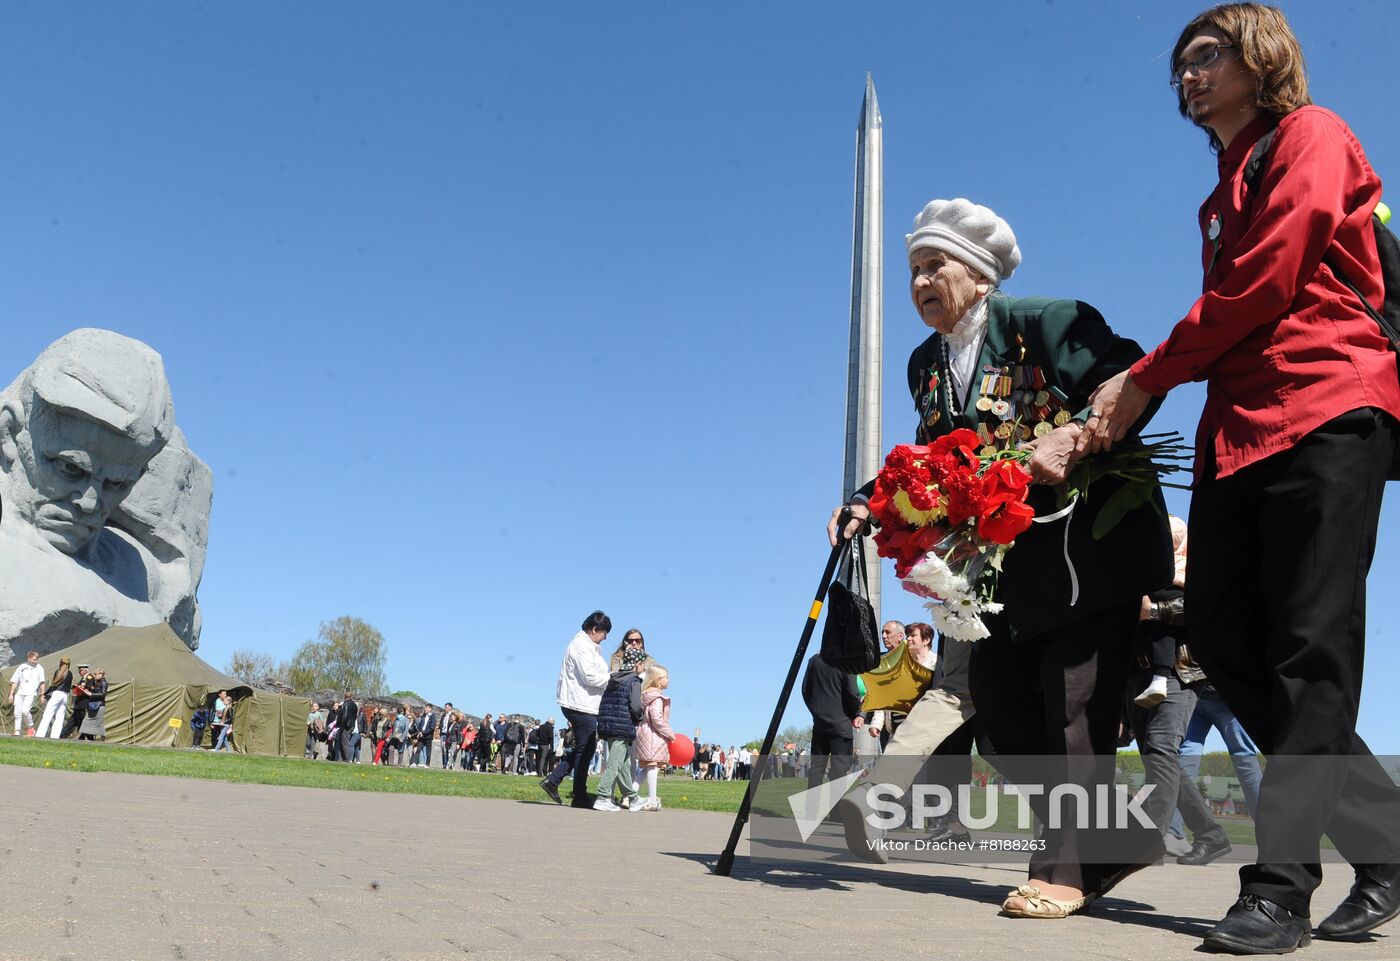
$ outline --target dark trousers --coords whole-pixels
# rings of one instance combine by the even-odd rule
[[[1260,863],[1241,868],[1241,893],[1264,897],[1305,916],[1321,876],[1318,845],[1324,832],[1353,865],[1396,860],[1400,853],[1400,792],[1356,733],[1364,654],[1366,578],[1373,555],[1385,478],[1394,442],[1389,417],[1364,408],[1337,417],[1289,448],[1226,477],[1202,481],[1194,493],[1189,523],[1190,565],[1186,599],[1192,622],[1193,650],[1222,698],[1270,761],[1263,779],[1256,823]]]
[[[982,728],[979,717],[975,715],[943,741],[925,763],[917,783],[948,787],[951,797],[950,817],[956,818],[959,810],[958,794],[961,785],[969,785],[972,779],[972,749]]]
[[[1180,810],[1182,817],[1194,840],[1219,845],[1228,840],[1225,830],[1212,816],[1209,806],[1194,781],[1185,775],[1181,768],[1180,748],[1197,699],[1193,692],[1182,687],[1177,676],[1172,673],[1166,677],[1168,694],[1166,700],[1152,708],[1141,708],[1130,699],[1147,684],[1153,674],[1147,670],[1136,671],[1127,690],[1129,716],[1137,739],[1145,773],[1145,784],[1155,785],[1142,807],[1160,831],[1165,832],[1171,822],[1174,810]]]
[[[808,780],[809,787],[815,787],[829,780],[834,780],[843,776],[850,770],[852,763],[853,738],[848,729],[846,734],[834,734],[821,732],[815,729],[812,736]]]
[[[997,755],[991,759],[1011,782],[1038,784],[1075,784],[1084,787],[1093,804],[1097,784],[1112,784],[1119,724],[1139,606],[1137,600],[1093,614],[1034,638],[1012,643],[1001,619],[993,615],[985,620],[993,635],[977,643],[971,658],[970,687],[978,718]],[[1048,799],[1043,794],[1029,803],[1044,826],[1044,849],[1032,854],[1029,878],[1092,892],[1121,864],[1082,863],[1090,846],[1086,831],[1075,828],[1077,809],[1061,804],[1058,828],[1049,828]],[[1155,860],[1161,849],[1161,837],[1153,833],[1150,840],[1135,839],[1150,846],[1124,863]],[[1124,842],[1114,850],[1135,851]],[[1098,823],[1092,808],[1088,824]]]
[[[573,730],[574,738],[573,791],[574,803],[583,803],[586,798],[588,769],[594,755],[597,743],[597,715],[588,714],[565,707],[560,707]]]
[[[348,763],[353,760],[353,733],[349,730],[342,729],[339,733],[339,737],[338,760]]]
[[[83,719],[86,715],[86,710],[88,702],[86,698],[74,699],[72,711],[63,726],[60,739],[67,739],[74,735],[80,726]],[[199,742],[196,738],[196,747]]]

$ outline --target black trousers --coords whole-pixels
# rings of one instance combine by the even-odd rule
[[[1012,643],[999,617],[985,619],[992,636],[976,643],[971,660],[970,686],[979,721],[996,754],[990,759],[1009,780],[1022,784],[1080,784],[1092,800],[1097,784],[1112,784],[1123,691],[1126,685],[1140,602],[1133,601],[1094,614],[1035,638]],[[1151,831],[1113,845],[1126,856],[1120,863],[1106,863],[1101,857],[1085,864],[1087,851],[1105,846],[1089,844],[1088,831],[1075,827],[1075,808],[1062,809],[1061,827],[1044,829],[1045,849],[1032,854],[1029,878],[1091,891],[1124,864],[1153,860],[1160,854],[1161,838]],[[1029,803],[1043,824],[1049,825],[1047,799],[1043,794]],[[1091,811],[1090,825],[1099,822]]]
[[[1400,860],[1400,792],[1356,733],[1364,656],[1366,579],[1373,556],[1386,473],[1394,443],[1391,419],[1377,411],[1362,408],[1335,418],[1291,447],[1224,478],[1203,480],[1194,493],[1189,523],[1190,561],[1186,600],[1192,623],[1193,649],[1216,689],[1270,761],[1264,775],[1256,821],[1260,863],[1240,869],[1242,893],[1264,897],[1306,916],[1312,891],[1320,884],[1319,841],[1324,832],[1353,865]]]
[[[920,783],[941,785],[949,788],[952,799],[950,814],[955,817],[959,811],[958,788],[971,783],[973,770],[971,752],[983,729],[979,715],[974,715],[940,744],[926,763]]]
[[[845,775],[851,768],[853,761],[853,737],[849,733],[842,735],[825,733],[814,729],[811,742],[810,766],[808,772],[809,788],[813,788],[829,780],[835,780]]]

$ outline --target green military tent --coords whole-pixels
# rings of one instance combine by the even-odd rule
[[[279,755],[303,754],[309,700],[258,690],[213,668],[192,652],[166,624],[138,628],[112,627],[85,641],[41,658],[46,676],[51,679],[61,657],[67,656],[75,670],[81,663],[105,670],[109,685],[105,722],[108,743],[188,747],[192,742],[189,724],[194,711],[209,705],[220,690],[228,690],[234,700],[233,747],[237,752]],[[13,707],[7,704],[0,711],[0,723],[12,731]],[[3,673],[6,683],[13,672],[12,667]],[[43,705],[35,703],[36,722]]]

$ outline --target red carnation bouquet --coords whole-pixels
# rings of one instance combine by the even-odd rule
[[[879,556],[891,558],[905,589],[929,599],[927,607],[938,630],[952,639],[969,641],[989,636],[980,615],[1002,610],[994,597],[997,577],[1005,554],[1036,517],[1027,500],[1031,476],[1023,465],[1032,451],[1014,447],[989,453],[973,430],[959,428],[927,445],[896,445],[876,479],[869,506],[880,527],[875,536]],[[1145,445],[1085,460],[1073,471],[1064,493],[1069,501],[1077,500],[1095,479],[1110,476],[1127,481],[1099,511],[1093,536],[1100,537],[1130,510],[1151,502],[1162,475],[1181,469],[1179,461],[1189,460],[1177,434],[1153,435]]]
[[[1026,503],[1031,476],[1019,461],[1025,457],[1016,451],[1000,452],[986,459],[977,455],[982,442],[974,431],[960,428],[926,445],[899,445],[892,450],[877,478],[869,508],[881,526],[875,537],[879,555],[894,559],[896,572],[906,589],[930,599],[929,607],[939,630],[954,639],[971,640],[988,635],[979,615],[1001,610],[992,597],[1003,554],[1032,523],[1035,511]]]

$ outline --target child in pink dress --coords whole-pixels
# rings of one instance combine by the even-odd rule
[[[663,666],[653,663],[644,672],[642,696],[644,718],[638,726],[634,749],[636,759],[645,771],[648,797],[633,805],[632,811],[660,811],[661,803],[657,793],[658,772],[664,766],[669,766],[669,744],[675,739],[669,724],[671,698],[663,694],[669,683],[669,672]]]

